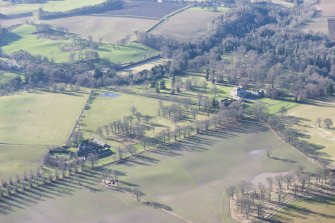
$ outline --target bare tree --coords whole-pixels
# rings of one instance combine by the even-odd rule
[[[321,126],[323,119],[319,117],[316,119],[316,123],[318,124],[318,127],[322,127]]]
[[[235,194],[236,194],[237,190],[235,186],[230,186],[227,190],[227,195],[233,199]]]
[[[327,118],[323,120],[324,125],[329,129],[331,128],[329,127],[333,127],[333,122],[331,118]]]
[[[142,196],[146,195],[141,191],[135,188],[131,190],[133,191],[132,192],[135,197],[137,201],[140,201]]]
[[[286,114],[288,110],[287,109],[286,107],[282,106],[280,109],[281,116],[282,116],[283,118],[284,114]]]
[[[98,160],[98,156],[97,155],[93,153],[89,153],[87,157],[87,159],[91,165],[91,167],[94,167]]]

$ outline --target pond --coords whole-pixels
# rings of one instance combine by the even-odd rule
[[[109,97],[114,98],[119,96],[119,94],[112,92],[103,92],[99,95],[102,97]]]

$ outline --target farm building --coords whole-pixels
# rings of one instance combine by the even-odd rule
[[[108,156],[112,154],[112,152],[109,145],[99,140],[95,139],[90,139],[92,140],[84,140],[79,144],[77,153],[79,157],[87,157],[90,153],[98,155],[99,158],[102,158]]]
[[[328,21],[328,26],[329,34],[331,35],[335,35],[335,17],[331,17],[327,19]]]
[[[231,93],[231,96],[234,97],[239,97],[243,98],[247,97],[247,96],[249,93],[249,91],[241,86],[240,86],[233,88],[233,89]]]

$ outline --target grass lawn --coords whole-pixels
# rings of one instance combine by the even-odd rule
[[[40,164],[42,155],[47,151],[47,146],[35,145],[16,145],[0,144],[0,179],[7,179],[10,177],[14,178],[18,174],[23,175],[24,171],[28,172],[31,170],[35,170]]]
[[[104,0],[79,0],[81,1],[75,0],[49,0],[44,3],[34,3],[28,4],[30,3],[20,4],[14,4],[12,5],[8,3],[6,3],[2,0],[0,0],[0,4],[1,10],[2,11],[6,14],[11,14],[23,12],[29,12],[37,10],[41,8],[46,11],[50,11],[54,12],[59,11],[66,11],[78,8],[85,6],[95,5],[104,2]]]
[[[211,81],[206,81],[204,73],[196,73],[192,72],[184,76],[178,76],[177,78],[182,80],[183,86],[180,93],[176,93],[177,96],[185,97],[190,98],[197,101],[198,99],[198,95],[200,94],[204,96],[206,96],[210,98],[214,98],[214,94],[212,90],[214,85],[217,89],[217,99],[220,100],[226,98],[230,98],[231,92],[234,86],[230,86],[218,84],[212,84]],[[166,84],[166,90],[160,90],[161,93],[168,94],[170,95],[171,91],[171,78],[164,78],[158,81],[164,80]],[[150,83],[146,86],[142,85],[136,86],[133,87],[142,90],[148,90],[155,93],[155,89],[151,88],[150,87]],[[191,80],[193,84],[192,85],[192,89],[188,90],[186,90],[185,85],[186,80]],[[207,83],[207,87],[205,89],[202,85],[203,81]]]
[[[80,53],[87,51],[92,51],[92,49],[86,48],[81,50],[77,49],[73,51],[62,51],[61,47],[66,46],[73,46],[72,40],[68,39],[60,39],[54,40],[44,37],[42,38],[35,34],[36,29],[35,26],[25,24],[13,30],[9,33],[0,41],[0,45],[5,53],[11,54],[20,50],[24,50],[29,52],[34,55],[40,55],[46,57],[59,63],[69,61],[69,56],[71,52]],[[109,44],[103,44],[96,50],[100,57],[111,61],[111,62],[120,64],[140,61],[146,58],[144,56],[153,56],[158,54],[158,52],[141,44],[133,42],[125,46],[116,47]]]
[[[60,94],[41,91],[36,91],[32,93],[23,92],[13,95],[0,97],[0,143],[19,144],[29,144],[34,145],[38,144],[49,145],[59,145],[64,143],[69,135],[86,101],[89,92],[74,94]]]
[[[131,160],[118,164],[109,165],[105,168],[119,171],[119,179],[124,186],[135,187],[146,194],[145,199],[156,202],[171,208],[172,212],[167,212],[160,209],[150,208],[135,202],[131,195],[107,189],[101,185],[101,179],[98,173],[79,178],[82,183],[82,187],[75,182],[66,182],[49,190],[42,190],[37,193],[42,196],[32,197],[24,203],[19,199],[12,199],[10,208],[2,211],[8,214],[2,216],[2,223],[23,221],[36,223],[43,222],[111,222],[185,222],[223,222],[228,223],[233,221],[229,218],[227,198],[225,191],[228,186],[237,184],[242,180],[251,180],[264,173],[275,173],[293,171],[301,164],[306,166],[308,170],[315,169],[301,155],[277,138],[263,126],[248,122],[226,130],[214,131],[191,138],[187,141],[178,143],[173,146],[164,147],[154,151],[145,153]],[[272,156],[280,159],[268,159],[265,155],[265,149],[272,149]],[[4,204],[5,208],[9,205]]]
[[[265,103],[265,104],[269,110],[269,113],[272,115],[278,113],[282,107],[284,107],[288,110],[293,108],[299,105],[299,103],[298,103],[293,100],[288,99],[282,100],[273,99],[269,98],[263,98],[258,101]]]
[[[288,115],[292,116],[297,117],[299,122],[292,127],[298,130],[303,134],[307,135],[308,139],[304,139],[313,144],[320,145],[326,147],[320,151],[322,157],[335,161],[335,128],[328,129],[322,125],[320,128],[316,122],[316,119],[319,118],[325,119],[326,118],[330,118],[335,121],[335,97],[329,98],[322,101],[314,101],[310,104],[301,105],[289,111]]]
[[[147,62],[142,63],[134,66],[132,66],[128,68],[121,72],[124,74],[124,73],[127,74],[129,72],[134,72],[132,73],[140,72],[144,70],[150,70],[154,67],[156,66],[165,64],[168,61],[165,59],[162,58],[158,59],[153,59]]]
[[[299,201],[295,201],[290,204],[271,218],[271,222],[300,223],[313,223],[317,222],[328,223],[333,223],[335,220],[335,216],[334,212],[335,206],[335,197],[330,197],[327,196],[319,198],[304,200]]]
[[[0,84],[2,84],[6,83],[12,79],[13,79],[19,76],[20,75],[15,73],[9,72],[4,72],[0,71]]]

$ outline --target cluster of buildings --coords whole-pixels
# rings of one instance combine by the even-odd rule
[[[78,146],[78,148],[77,153],[78,157],[86,157],[90,154],[94,154],[98,156],[100,158],[106,157],[111,155],[114,153],[110,150],[110,146],[107,144],[97,139],[93,139],[89,140],[83,140]]]

